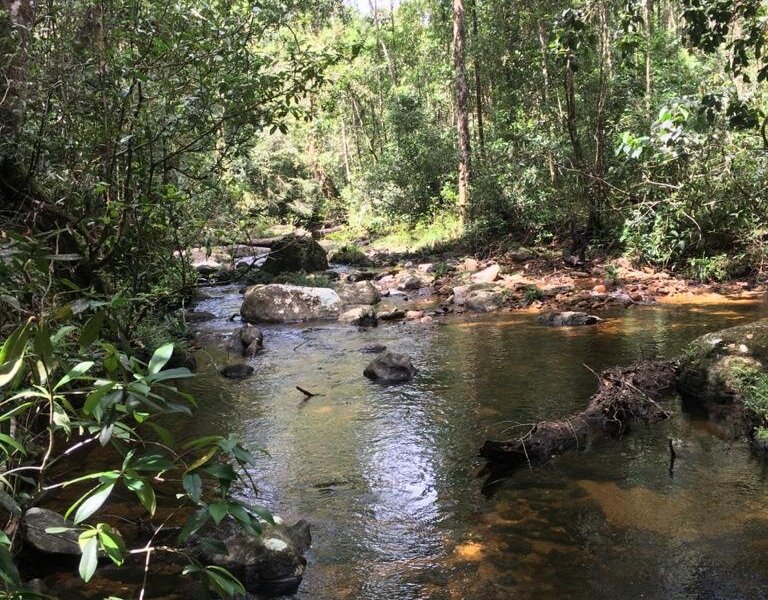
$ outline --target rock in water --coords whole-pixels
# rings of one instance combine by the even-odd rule
[[[75,555],[80,556],[81,552],[78,542],[78,534],[73,523],[65,520],[63,516],[51,510],[34,507],[27,511],[22,520],[22,526],[25,546],[28,546],[39,552],[50,554]],[[60,533],[46,533],[47,528],[59,528],[66,527],[74,529]]]
[[[252,366],[240,363],[230,364],[223,367],[219,370],[220,375],[227,378],[234,379],[244,379],[250,376],[254,373],[254,369]]]
[[[383,352],[387,349],[385,345],[379,344],[372,344],[362,347],[360,350],[361,353],[374,354],[378,354]]]
[[[263,271],[273,274],[278,274],[288,272],[304,272],[323,271],[328,269],[328,262],[325,250],[310,236],[304,236],[288,235],[275,243],[262,268]]]
[[[415,375],[416,370],[409,357],[402,354],[386,352],[373,360],[364,370],[364,376],[372,380],[384,383],[396,383],[409,381]]]
[[[350,309],[339,316],[339,321],[341,322],[363,327],[376,327],[378,324],[376,314],[371,306],[361,306]]]
[[[584,312],[572,311],[566,311],[562,312],[553,312],[540,315],[537,319],[548,326],[576,326],[596,324],[604,320],[599,317]]]
[[[381,294],[371,281],[366,280],[348,284],[340,285],[336,288],[337,293],[345,305],[370,305],[375,304],[381,300]]]
[[[277,284],[251,286],[246,292],[241,310],[241,314],[244,320],[251,323],[262,322],[293,322],[317,319],[338,318],[342,303],[337,293],[329,288],[307,287]]]
[[[246,357],[252,357],[263,349],[263,333],[257,328],[249,324],[245,325],[234,330],[226,346],[228,351],[239,356]]]
[[[290,527],[280,524],[262,524],[262,535],[254,536],[239,532],[232,535],[224,540],[228,553],[203,556],[204,560],[226,568],[241,581],[248,592],[275,595],[290,594],[296,591],[302,579],[306,566],[305,551],[311,541],[308,524],[302,520]]]

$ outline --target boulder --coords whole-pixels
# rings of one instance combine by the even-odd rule
[[[24,546],[46,554],[55,554],[77,556],[82,555],[78,542],[78,532],[74,529],[58,533],[46,533],[47,528],[76,528],[72,522],[65,520],[63,516],[49,509],[35,507],[28,510],[24,515],[22,522]]]
[[[372,280],[376,277],[376,273],[368,271],[363,272],[354,272],[346,274],[346,281],[353,283],[363,281]]]
[[[251,323],[264,322],[291,322],[317,319],[338,318],[342,304],[341,300],[336,292],[329,288],[306,287],[280,284],[270,284],[253,286],[246,291],[241,309],[241,314],[244,320]]]
[[[470,310],[477,312],[489,312],[498,310],[504,305],[504,295],[500,290],[490,289],[480,289],[471,291],[465,296],[464,305]]]
[[[407,272],[397,277],[397,288],[402,291],[417,290],[427,285],[427,283],[423,278],[416,274]]]
[[[751,323],[737,326],[702,336],[690,344],[682,358],[677,383],[678,390],[686,397],[699,405],[727,405],[742,399],[745,374],[764,371],[768,365],[768,318]]]
[[[226,345],[226,350],[238,356],[247,357],[251,357],[255,355],[263,349],[263,333],[257,328],[250,324],[247,324],[234,330]]]
[[[310,236],[287,235],[271,245],[271,251],[261,269],[267,273],[276,274],[288,272],[302,272],[322,271],[328,269],[328,262],[325,250]]]
[[[192,323],[209,321],[214,319],[217,317],[212,313],[204,311],[188,311],[185,316],[185,318],[188,322]]]
[[[453,288],[453,301],[455,305],[462,306],[465,304],[466,299],[470,293],[479,290],[500,290],[497,286],[491,283],[473,283],[471,284],[459,286]]]
[[[537,319],[548,326],[576,326],[596,324],[604,320],[596,316],[584,312],[572,311],[565,311],[563,312],[552,312],[540,315]]]
[[[403,318],[406,316],[406,312],[398,308],[392,308],[391,310],[383,311],[378,313],[379,320],[387,321],[398,320]]]
[[[275,524],[262,524],[262,534],[256,536],[241,532],[234,533],[223,540],[227,554],[211,554],[203,550],[202,561],[224,567],[242,582],[246,590],[251,593],[275,595],[291,594],[295,592],[301,582],[307,563],[304,554],[311,542],[309,526],[305,521],[300,521],[289,527],[276,520]]]
[[[375,327],[378,325],[376,314],[371,306],[359,306],[346,311],[339,316],[338,321],[352,325],[366,327]]]
[[[335,289],[343,304],[348,305],[370,305],[375,304],[381,300],[381,294],[374,284],[368,280],[365,280],[347,284],[340,285]]]
[[[244,379],[250,376],[254,373],[254,369],[252,366],[242,363],[233,363],[225,366],[219,369],[219,374],[230,379]]]
[[[470,279],[474,283],[491,283],[497,279],[500,273],[500,268],[498,264],[493,264],[488,267],[471,275]]]
[[[385,352],[372,361],[364,370],[364,376],[372,380],[384,383],[397,383],[409,381],[415,375],[416,370],[409,357],[402,354],[390,352]]]

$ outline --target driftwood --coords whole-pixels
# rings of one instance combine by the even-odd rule
[[[586,409],[565,419],[526,426],[526,430],[518,437],[504,441],[486,441],[479,453],[493,466],[511,469],[520,466],[540,464],[556,456],[571,450],[583,448],[590,438],[601,435],[622,435],[632,422],[656,423],[671,416],[657,401],[674,388],[677,369],[677,361],[656,361],[637,364],[630,367],[608,369],[598,375],[599,382],[598,391],[592,396]]]

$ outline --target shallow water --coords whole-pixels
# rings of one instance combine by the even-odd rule
[[[218,343],[237,325],[224,319],[238,311],[241,299],[232,288],[219,288],[196,308],[225,317],[199,326],[209,343],[193,389],[201,405],[200,431],[234,429],[250,447],[267,449],[252,473],[260,488],[260,501],[288,519],[306,518],[314,527],[307,573],[296,597],[302,599],[361,599],[628,598],[768,598],[768,491],[763,468],[744,443],[720,439],[707,426],[680,413],[666,424],[638,429],[622,440],[602,441],[585,451],[564,456],[534,471],[522,470],[500,482],[493,496],[485,497],[477,450],[486,438],[498,438],[518,424],[565,415],[583,406],[595,387],[594,371],[644,357],[673,355],[701,333],[768,315],[765,305],[636,307],[613,316],[598,327],[554,329],[539,325],[531,313],[494,315],[427,325],[402,323],[365,331],[335,324],[264,327],[265,351],[251,361],[257,375],[240,383],[219,379],[214,369],[227,360]],[[358,351],[373,342],[410,355],[420,372],[413,382],[399,386],[381,386],[362,378],[362,369],[373,356]],[[667,442],[674,437],[679,456],[670,475]],[[319,395],[305,402],[296,384]]]

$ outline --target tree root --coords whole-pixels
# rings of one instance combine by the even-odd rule
[[[677,361],[647,361],[627,367],[608,369],[598,375],[599,384],[597,392],[592,396],[586,409],[565,419],[533,424],[523,436],[503,441],[486,441],[480,451],[480,456],[486,458],[492,466],[510,469],[526,465],[530,467],[546,462],[556,456],[571,450],[584,448],[590,438],[602,435],[619,436],[625,433],[631,422],[655,423],[667,419],[671,414],[656,402],[674,388],[678,366]]]

